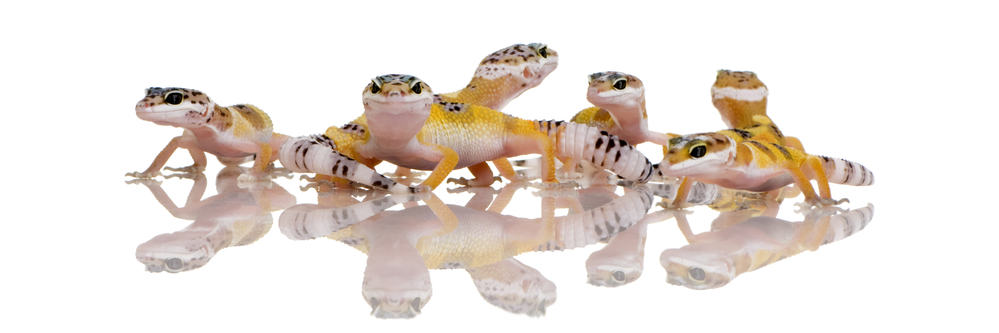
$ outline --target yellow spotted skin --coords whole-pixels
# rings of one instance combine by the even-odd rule
[[[219,107],[216,108],[216,115],[225,120],[232,129],[234,136],[242,138],[251,138],[257,136],[262,136],[267,140],[274,128],[268,115],[258,108],[252,105],[242,104],[240,105],[235,105],[223,108]]]
[[[615,128],[615,123],[613,118],[609,112],[599,107],[591,107],[583,110],[574,115],[570,121],[577,123],[585,124],[609,131]]]

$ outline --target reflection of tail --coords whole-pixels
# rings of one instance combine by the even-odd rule
[[[829,222],[829,227],[822,244],[826,244],[843,239],[865,228],[872,219],[874,211],[874,205],[868,204],[867,206],[859,209],[854,209],[844,213],[831,216]]]
[[[286,237],[296,240],[307,240],[326,236],[345,228],[366,220],[379,213],[403,201],[395,196],[388,196],[344,207],[323,207],[313,204],[301,204],[285,209],[279,217],[279,228]]]
[[[653,202],[652,192],[643,186],[639,186],[626,191],[624,195],[604,205],[584,212],[571,214],[563,217],[556,218],[555,232],[554,239],[539,246],[537,251],[544,251],[570,249],[594,244],[600,241],[605,241],[632,226],[643,218],[651,207]]]
[[[279,159],[284,166],[292,171],[322,174],[346,179],[376,188],[401,193],[414,193],[418,191],[416,187],[408,187],[378,173],[371,168],[355,160],[336,151],[335,145],[331,139],[325,135],[313,135],[288,139],[280,148]]]
[[[561,158],[567,158],[577,161],[588,161],[597,166],[610,170],[625,179],[645,183],[651,178],[653,171],[652,163],[641,153],[626,141],[597,128],[582,124],[560,121],[543,120],[536,122],[539,129],[555,139],[557,155]]]
[[[847,185],[864,186],[873,184],[874,180],[873,173],[861,164],[838,158],[833,158],[822,156],[818,156],[822,161],[823,168],[830,183],[834,183]]]

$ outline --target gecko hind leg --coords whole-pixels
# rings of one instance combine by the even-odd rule
[[[486,187],[491,185],[496,181],[501,181],[500,177],[494,177],[492,171],[486,162],[481,162],[468,167],[468,169],[473,175],[473,179],[468,179],[463,177],[459,178],[449,178],[447,182],[463,186],[480,187]]]

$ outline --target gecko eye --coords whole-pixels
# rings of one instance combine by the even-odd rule
[[[547,58],[548,57],[548,53],[547,46],[541,46],[537,51],[539,55],[543,58]]]
[[[379,83],[377,81],[373,80],[372,79],[372,84],[370,90],[372,94],[376,94],[381,91],[381,87]]]
[[[621,90],[625,89],[627,84],[627,80],[623,78],[616,80],[613,84],[613,88],[617,90]]]
[[[421,94],[422,92],[422,82],[417,80],[418,81],[414,81],[411,85],[411,91],[416,94]]]
[[[706,275],[704,271],[700,268],[694,267],[695,268],[691,268],[688,272],[688,277],[692,280],[693,280],[697,282],[703,282],[705,279]]]
[[[700,144],[691,148],[689,152],[689,155],[694,158],[700,158],[706,155],[707,149],[706,150],[706,145],[702,144]]]
[[[168,94],[164,97],[164,101],[169,104],[176,105],[180,104],[183,100],[183,94],[179,92],[172,92]]]

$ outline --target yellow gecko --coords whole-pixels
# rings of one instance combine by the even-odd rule
[[[528,44],[515,44],[496,51],[485,57],[479,64],[470,82],[460,91],[436,95],[435,100],[444,102],[474,104],[500,111],[507,104],[527,90],[537,86],[558,66],[558,53],[543,43],[532,43]],[[341,127],[329,127],[325,134],[341,144],[344,140],[367,140],[367,122],[364,115]],[[448,180],[462,185],[487,186],[493,183],[492,170],[483,162],[469,167],[475,177],[473,180],[455,179]],[[500,174],[509,179],[516,177],[513,167],[507,160],[502,158],[493,161]],[[357,158],[367,166],[374,167],[380,160],[360,157],[350,153],[346,155]],[[399,167],[395,174],[408,174],[407,168]]]
[[[687,135],[671,139],[667,153],[658,169],[663,175],[684,178],[674,201],[684,198],[685,188],[694,180],[723,186],[729,188],[761,192],[778,189],[792,183],[798,185],[809,204],[835,204],[830,194],[829,182],[858,186],[871,185],[874,180],[873,172],[858,163],[841,159],[807,154],[800,150],[771,142],[763,142],[752,139],[752,134],[745,130],[731,129],[718,132]],[[815,192],[808,179],[815,179],[819,187],[819,196]]]
[[[554,158],[590,161],[597,166],[611,170],[623,178],[645,183],[652,176],[652,166],[648,159],[625,141],[604,131],[586,125],[557,121],[530,121],[514,117],[482,106],[436,100],[429,86],[418,78],[408,75],[391,74],[377,77],[368,84],[363,92],[366,128],[364,141],[347,136],[329,138],[322,134],[289,140],[280,150],[280,159],[287,168],[297,172],[311,172],[345,178],[337,167],[347,165],[354,171],[360,163],[347,156],[357,156],[364,159],[385,160],[404,167],[423,170],[434,170],[420,186],[433,189],[454,169],[478,165],[486,161],[532,153],[541,153],[543,161],[543,181],[548,184],[557,183],[554,171]],[[412,191],[396,183],[350,180],[392,191]],[[478,170],[472,169],[477,178],[493,176],[488,169]]]
[[[215,154],[224,165],[238,165],[252,158],[254,162],[253,171],[257,174],[262,174],[268,164],[275,160],[277,150],[288,137],[284,135],[273,132],[273,126],[268,115],[254,106],[246,104],[239,104],[226,107],[219,106],[205,94],[197,90],[181,88],[163,88],[154,87],[146,89],[146,96],[136,104],[136,115],[141,119],[153,122],[157,124],[184,128],[184,133],[180,136],[173,138],[157,156],[149,167],[141,172],[131,172],[126,175],[141,178],[151,178],[157,176],[169,158],[177,148],[186,148],[194,161],[193,165],[182,168],[166,168],[166,170],[198,173],[204,170],[206,163],[205,152]]]

